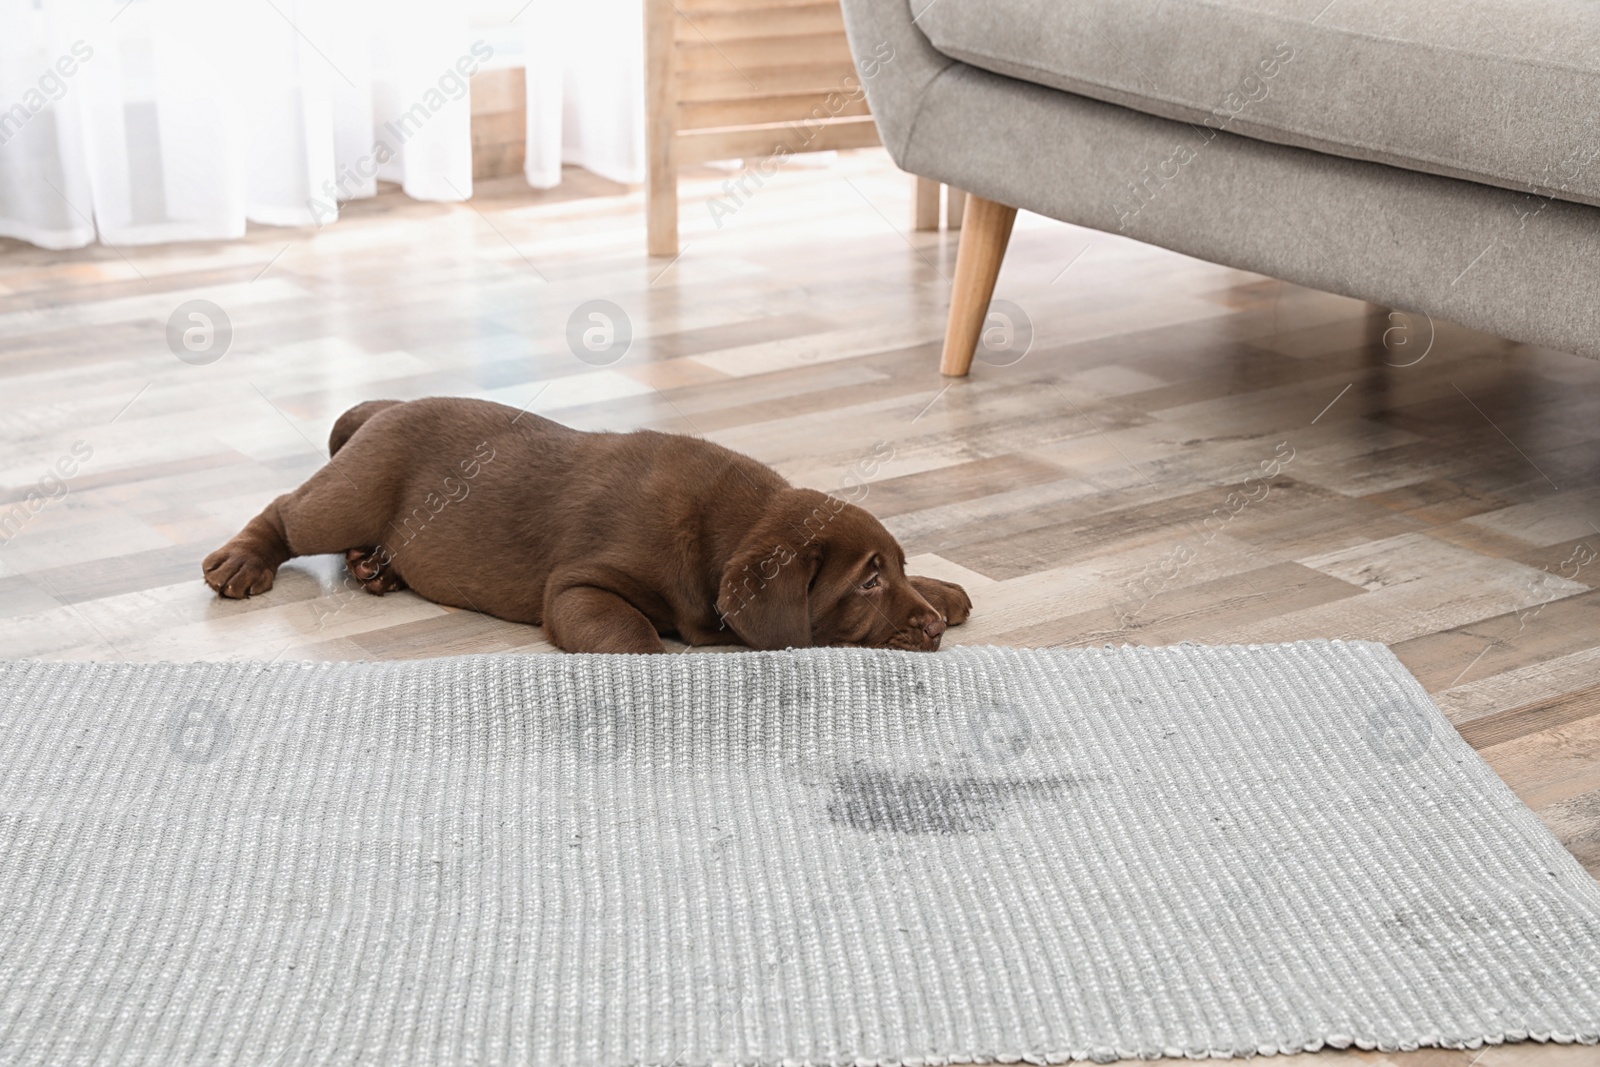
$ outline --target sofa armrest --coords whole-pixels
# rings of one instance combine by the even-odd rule
[[[937,51],[914,22],[913,2],[923,9],[933,0],[842,0],[846,29],[859,76],[883,142],[893,160],[904,169],[904,154],[928,87],[957,61]]]

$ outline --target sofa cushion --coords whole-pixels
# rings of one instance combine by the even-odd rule
[[[1215,130],[1519,190],[1528,216],[1550,198],[1600,205],[1600,5],[1591,0],[1086,0],[910,0],[916,23],[939,51],[973,66],[1194,125],[1196,146],[1215,136]]]

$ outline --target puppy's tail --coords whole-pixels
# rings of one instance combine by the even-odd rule
[[[349,409],[337,419],[330,434],[329,443],[329,451],[330,457],[337,453],[371,416],[402,402],[397,400],[375,400],[361,403]]]

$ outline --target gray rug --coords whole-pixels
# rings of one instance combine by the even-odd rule
[[[1281,1052],[1352,1044],[1389,1049],[1527,1039],[1594,1042],[1600,1034],[1600,889],[1462,741],[1382,645],[1316,642],[1284,646],[1056,651],[960,649],[934,656],[845,650],[647,657],[483,657],[394,664],[0,665],[0,1064],[538,1064],[542,1065],[905,1064]]]

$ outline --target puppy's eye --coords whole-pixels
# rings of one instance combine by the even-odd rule
[[[862,584],[860,588],[867,590],[878,588],[880,584],[880,576],[875,572],[869,579]]]

